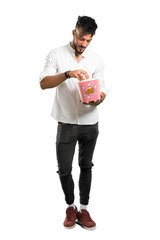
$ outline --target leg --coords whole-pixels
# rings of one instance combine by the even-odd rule
[[[58,171],[61,183],[61,185],[65,195],[65,199],[67,204],[72,204],[74,201],[74,184],[71,173],[72,169],[72,163],[76,144],[77,140],[76,139],[76,133],[75,128],[72,124],[67,124],[59,123],[58,126],[57,134],[56,149],[57,155],[58,167],[59,171]]]
[[[87,205],[89,201],[89,197],[91,184],[92,174],[92,167],[93,165],[92,160],[93,154],[95,147],[99,131],[98,130],[98,122],[97,124],[84,126],[83,128],[83,132],[81,129],[81,133],[82,133],[78,140],[79,144],[79,156],[80,176],[79,180],[80,198],[80,203],[84,205]]]

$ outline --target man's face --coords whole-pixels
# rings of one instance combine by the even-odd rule
[[[75,50],[77,54],[82,54],[88,46],[89,45],[91,41],[93,36],[90,34],[88,34],[84,35],[82,29],[78,28],[80,29],[76,28],[77,29],[73,30],[73,45]]]

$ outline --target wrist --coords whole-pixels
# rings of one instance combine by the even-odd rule
[[[67,71],[65,73],[64,72],[66,79],[70,78],[70,73],[69,75],[70,71],[71,70]]]

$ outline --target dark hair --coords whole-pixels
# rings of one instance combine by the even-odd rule
[[[78,16],[78,19],[76,25],[77,28],[82,28],[84,34],[91,34],[92,36],[94,35],[97,28],[98,27],[94,19],[90,17],[86,16]]]

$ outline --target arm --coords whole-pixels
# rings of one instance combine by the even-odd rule
[[[100,83],[100,100],[89,102],[88,103],[82,102],[84,103],[80,102],[83,104],[87,105],[96,106],[103,102],[108,93],[108,91],[105,87],[104,76],[104,64],[101,58],[100,58],[94,73],[92,77],[97,78],[99,79]]]
[[[40,83],[41,89],[43,90],[49,88],[53,88],[57,86],[66,80],[66,77],[64,73],[61,73],[63,74],[59,74],[54,76],[46,76]]]
[[[99,100],[86,103],[87,102],[80,102],[83,104],[87,105],[96,106],[103,102],[106,96],[106,94],[102,92],[100,94],[101,99]]]
[[[63,82],[67,79],[65,75],[65,73],[60,73],[62,74],[58,74],[53,76],[47,76],[41,80],[40,85],[43,90],[49,88],[53,88],[57,86]],[[88,73],[82,70],[76,70],[74,71],[69,71],[69,76],[67,77],[72,78],[78,78],[80,80],[84,80],[85,78],[88,79],[89,77]]]

